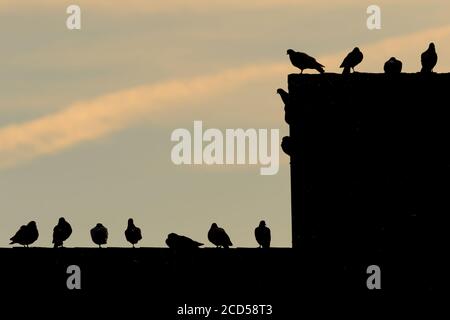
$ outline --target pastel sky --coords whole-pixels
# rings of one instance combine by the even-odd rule
[[[325,65],[327,72],[339,72],[338,66],[347,52],[357,45],[364,52],[364,61],[356,68],[363,72],[381,72],[383,64],[392,55],[402,60],[405,73],[420,70],[420,55],[431,41],[435,42],[439,57],[436,72],[447,72],[450,68],[450,2],[446,0],[421,1],[415,0],[386,1],[250,0],[173,0],[169,1],[129,0],[88,0],[70,1],[56,0],[24,1],[0,0],[0,189],[0,246],[8,246],[8,240],[19,226],[31,220],[36,220],[41,234],[35,246],[51,246],[51,230],[61,215],[72,224],[74,231],[66,246],[92,246],[88,230],[100,221],[110,230],[109,246],[127,246],[123,235],[127,218],[133,217],[145,236],[140,246],[163,246],[167,233],[174,232],[189,236],[208,245],[206,234],[212,221],[227,229],[234,244],[239,247],[255,247],[253,229],[263,218],[272,230],[273,246],[291,246],[289,160],[280,150],[281,165],[278,175],[259,176],[259,166],[174,166],[169,154],[174,144],[169,135],[176,127],[192,130],[193,120],[202,120],[205,128],[278,128],[282,137],[289,130],[284,121],[283,106],[275,92],[278,87],[287,88],[287,74],[297,72],[290,64],[285,52],[288,48],[309,53]],[[82,9],[82,30],[71,31],[66,28],[66,7],[77,3]],[[368,30],[366,26],[366,8],[373,3],[381,7],[382,30]]]

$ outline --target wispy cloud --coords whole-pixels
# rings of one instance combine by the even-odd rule
[[[246,66],[208,75],[191,78],[141,86],[104,95],[91,100],[74,103],[55,113],[27,122],[0,128],[0,169],[8,168],[44,155],[52,154],[83,142],[96,139],[145,120],[159,120],[163,117],[179,112],[187,112],[182,107],[190,103],[206,101],[217,95],[235,90],[251,82],[262,81],[297,71],[285,58],[284,62]],[[435,41],[441,58],[437,70],[443,70],[450,67],[450,60],[444,58],[450,56],[450,25],[407,35],[390,38],[361,47],[365,54],[365,58],[359,69],[362,71],[381,72],[384,61],[390,56],[395,55],[404,61],[406,71],[414,72],[419,70],[419,55],[425,49],[429,41]],[[346,52],[340,52],[317,58],[328,67],[326,71],[338,71],[338,66]]]
[[[61,111],[24,123],[11,125],[0,129],[0,168],[7,168],[30,160],[36,157],[57,152],[84,141],[96,139],[146,119],[156,118],[162,114],[172,114],[189,102],[203,101],[214,95],[230,91],[249,82],[276,76],[288,72],[287,64],[270,64],[250,66],[229,70],[215,74],[180,80],[142,86],[109,94],[87,101],[78,102],[68,106]]]

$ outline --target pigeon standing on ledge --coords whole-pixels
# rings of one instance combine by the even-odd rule
[[[279,88],[277,90],[277,94],[279,94],[282,100],[285,105],[289,105],[290,101],[289,93],[284,90],[285,89]]]
[[[288,155],[291,156],[292,154],[292,139],[290,136],[286,136],[282,138],[281,147],[283,151],[284,152]]]
[[[98,223],[95,227],[90,230],[90,234],[93,242],[99,246],[100,249],[102,247],[100,246],[107,243],[108,233],[107,228],[105,227],[100,223]]]
[[[428,49],[424,52],[421,55],[421,63],[422,67],[421,72],[424,73],[431,73],[437,62],[438,57],[436,52],[434,43],[430,43]]]
[[[53,239],[52,243],[54,244],[54,248],[61,247],[63,246],[63,242],[68,239],[72,232],[72,229],[70,224],[62,217],[60,218],[59,219],[58,224],[54,227],[53,232]]]
[[[132,218],[129,218],[128,221],[128,225],[126,231],[125,229],[125,234],[126,240],[132,244],[133,248],[135,247],[135,243],[136,245],[142,238],[141,229],[135,226]]]
[[[402,67],[402,62],[394,57],[392,57],[387,61],[385,62],[384,66],[384,70],[386,74],[396,74],[401,73]]]
[[[213,223],[208,233],[208,240],[212,243],[218,247],[229,248],[229,246],[232,246],[232,242],[227,234],[224,229],[218,227],[216,223]]]
[[[349,74],[352,69],[354,73],[354,67],[360,63],[363,59],[363,55],[359,48],[355,47],[344,59],[341,65],[340,64],[340,68],[344,68],[342,74]]]
[[[191,239],[185,236],[176,234],[174,233],[170,233],[165,241],[168,247],[172,249],[181,249],[179,250],[188,249],[186,250],[192,249],[196,249],[203,245],[203,243],[198,242]]]
[[[255,237],[257,241],[260,246],[260,248],[270,248],[271,237],[271,233],[270,229],[266,226],[266,224],[264,220],[260,221],[259,226],[255,228]]]
[[[316,59],[303,52],[297,52],[291,49],[287,49],[287,55],[289,55],[290,60],[293,66],[294,66],[300,69],[302,74],[304,69],[314,69],[321,73],[324,73],[324,66],[316,61]]]
[[[35,221],[31,221],[26,225],[22,225],[20,228],[13,237],[10,238],[11,241],[10,244],[14,244],[16,243],[22,245],[26,247],[33,243],[37,240],[39,235],[36,223]]]

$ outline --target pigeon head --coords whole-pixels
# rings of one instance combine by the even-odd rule
[[[173,233],[170,233],[167,238],[170,240],[177,238],[177,234]]]
[[[281,94],[285,91],[284,90],[280,88],[278,89],[277,90],[277,94]]]
[[[429,45],[429,48],[434,50],[435,48],[435,46],[433,42],[432,41]]]
[[[98,223],[97,222],[96,227],[102,227],[104,226],[100,223]]]
[[[294,53],[295,51],[291,49],[288,49],[287,51],[287,55],[290,55]]]
[[[357,47],[356,47],[352,50],[355,52],[359,52],[361,50]]]
[[[212,223],[211,228],[212,229],[218,228],[217,224],[216,223]]]
[[[266,224],[264,220],[262,220],[261,222],[260,220],[259,226],[262,226],[260,227],[266,226]]]
[[[36,222],[34,221],[30,221],[32,222],[29,222],[28,226],[31,226],[36,227]]]
[[[63,217],[60,217],[58,221],[58,223],[62,223],[66,221],[65,220]]]
[[[129,218],[128,221],[128,225],[134,225],[134,222],[132,218]]]

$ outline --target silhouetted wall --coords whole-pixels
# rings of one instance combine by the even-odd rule
[[[293,147],[291,159],[292,211],[293,247],[317,250],[324,252],[338,252],[355,257],[365,252],[379,253],[388,259],[404,255],[411,259],[424,260],[433,265],[445,240],[444,220],[450,211],[450,167],[449,146],[450,128],[448,115],[449,101],[450,74],[403,74],[395,75],[356,73],[346,76],[335,74],[292,74],[287,77],[291,103],[286,107],[286,120],[290,125],[290,134]]]

